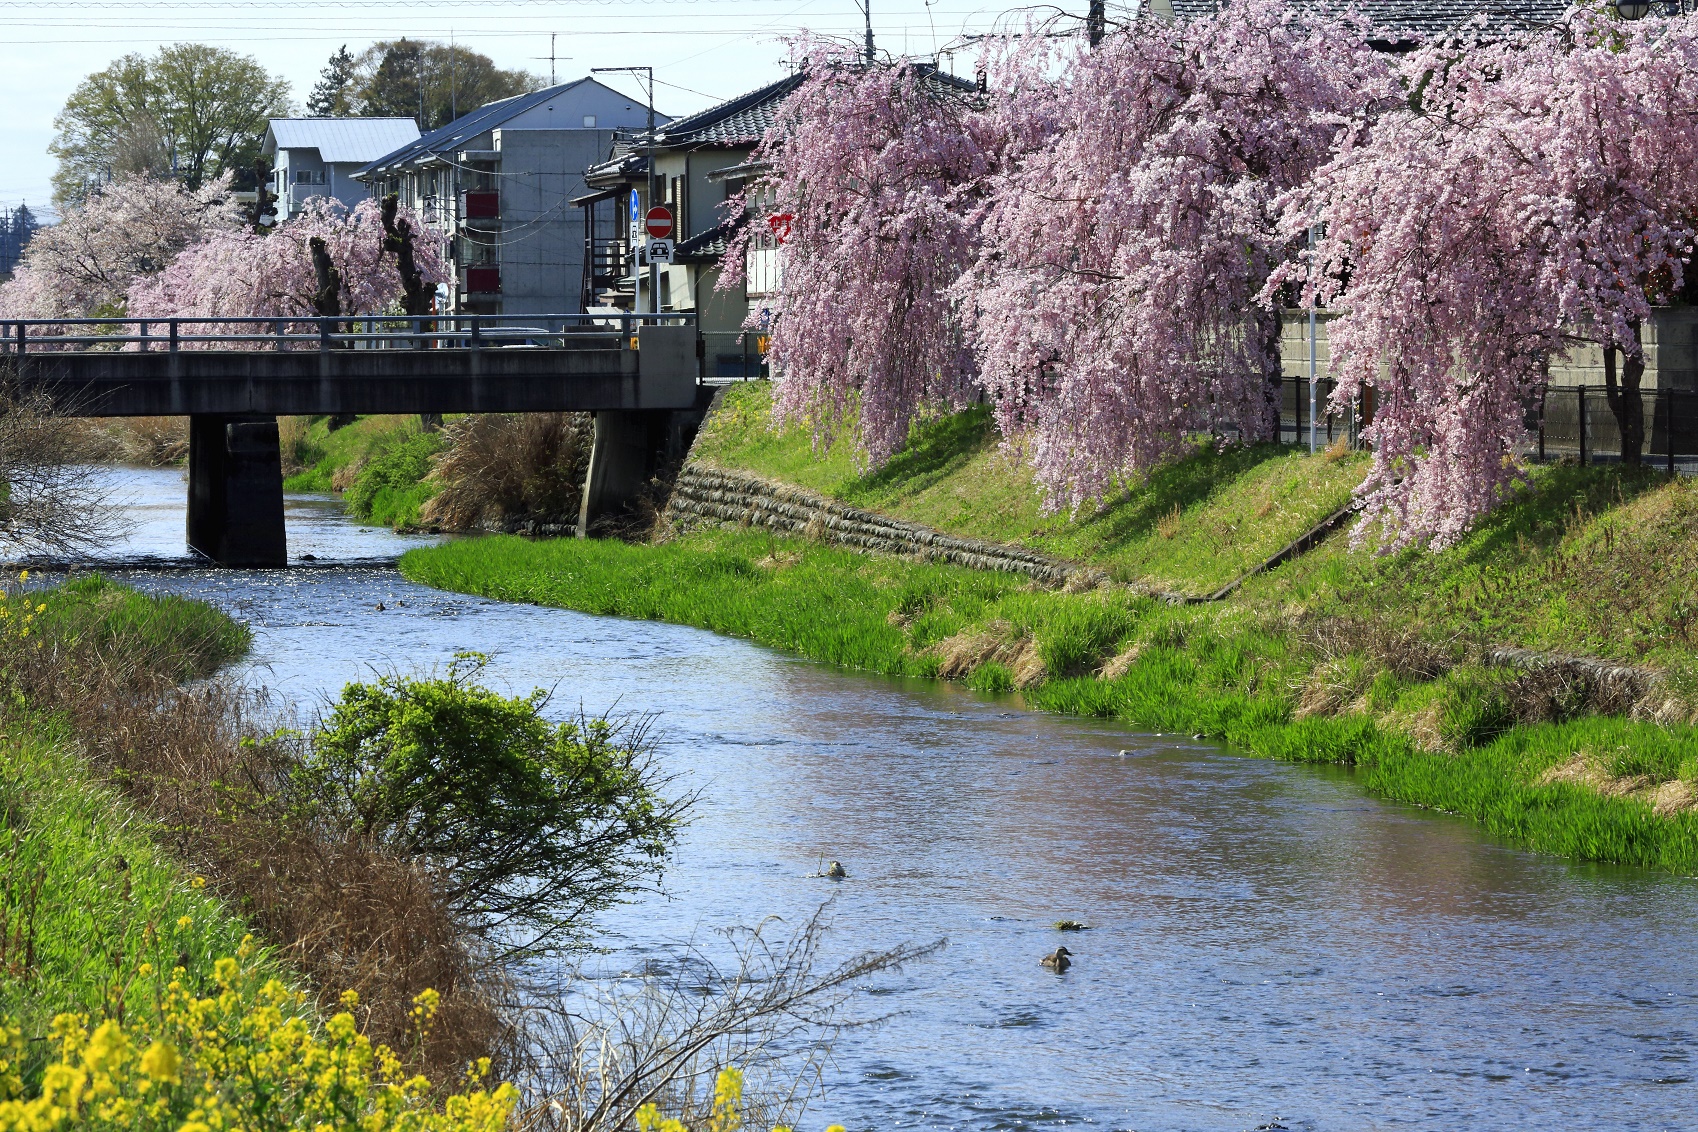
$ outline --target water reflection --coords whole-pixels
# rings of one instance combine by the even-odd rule
[[[946,934],[946,952],[881,983],[871,1009],[900,1011],[885,1027],[845,1038],[819,1113],[858,1128],[1024,1128],[1249,1129],[1277,1119],[1287,1129],[1689,1128],[1697,1094],[1689,1057],[1698,1029],[1698,962],[1690,943],[1698,886],[1686,879],[1540,858],[1493,843],[1462,821],[1371,801],[1344,772],[1236,758],[1205,744],[1143,736],[1095,722],[1030,715],[960,689],[837,673],[693,630],[491,602],[415,588],[389,569],[313,569],[248,573],[172,570],[129,574],[137,585],[197,594],[255,625],[254,675],[301,701],[329,694],[375,665],[430,666],[465,648],[494,653],[494,678],[517,690],[557,685],[556,709],[642,708],[661,712],[667,761],[704,793],[662,897],[605,916],[612,971],[703,929],[779,914],[795,922],[837,892],[834,954]],[[291,549],[363,557],[395,551],[393,536],[348,529],[321,503],[291,502]],[[1048,925],[1059,917],[1086,920],[1094,929],[1066,939],[1077,965],[1059,978],[1036,963],[1060,938]],[[149,524],[181,533],[181,492],[159,479]],[[840,885],[810,877],[822,856],[843,860],[851,877]]]

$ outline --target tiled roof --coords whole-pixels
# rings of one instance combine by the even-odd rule
[[[367,162],[410,143],[419,137],[418,126],[413,118],[375,117],[371,118],[278,118],[268,120],[267,141],[279,149],[309,148],[318,150],[322,160],[329,162]]]
[[[676,120],[657,131],[656,142],[662,148],[713,146],[728,147],[751,146],[759,142],[775,120],[778,107],[805,77],[799,72],[695,114]]]
[[[1476,15],[1484,15],[1487,30],[1497,32],[1527,29],[1559,21],[1570,6],[1567,0],[1529,0],[1514,6],[1477,0],[1358,0],[1351,7],[1374,25],[1391,31],[1394,42],[1440,35],[1455,30]],[[1221,6],[1213,0],[1169,0],[1174,15],[1185,20],[1211,14]],[[1295,0],[1301,6],[1324,6],[1314,0]],[[1337,11],[1338,5],[1325,5]]]
[[[677,244],[674,253],[674,262],[716,262],[725,254],[730,238],[748,222],[748,214],[744,213],[734,218],[722,221],[717,225]]]

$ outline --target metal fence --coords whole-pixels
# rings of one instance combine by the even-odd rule
[[[1572,459],[1581,464],[1617,463],[1621,458],[1621,429],[1603,388],[1580,386],[1549,389],[1529,422],[1529,430],[1536,438],[1528,443],[1529,454],[1542,461]],[[1698,474],[1698,391],[1659,389],[1641,391],[1643,422],[1642,460],[1647,466],[1661,467],[1669,473]]]
[[[759,330],[745,330],[733,332],[702,331],[704,358],[704,379],[711,383],[722,383],[770,377],[764,354],[765,336]]]
[[[668,312],[657,314],[561,314],[382,316],[189,317],[162,319],[101,319],[7,320],[0,323],[0,356],[48,352],[176,352],[180,350],[284,351],[322,351],[336,349],[464,349],[519,347],[567,349],[633,345],[637,327],[644,325],[693,325],[694,312]]]
[[[1281,383],[1281,405],[1278,439],[1283,442],[1307,445],[1310,438],[1310,383],[1306,377],[1283,377]],[[1345,417],[1328,414],[1327,407],[1336,382],[1321,377],[1315,381],[1314,412],[1317,447],[1330,446],[1338,437],[1350,435],[1349,422]]]

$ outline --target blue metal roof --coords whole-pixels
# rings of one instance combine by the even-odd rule
[[[420,157],[452,151],[471,139],[496,127],[516,116],[561,94],[588,83],[600,86],[592,77],[587,76],[577,80],[490,103],[420,137],[410,144],[398,148],[371,162],[355,172],[356,178],[410,163]]]

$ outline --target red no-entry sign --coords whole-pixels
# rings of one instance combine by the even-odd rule
[[[669,210],[663,206],[654,206],[646,212],[646,229],[649,236],[656,239],[663,239],[671,235],[673,228],[673,219]]]

